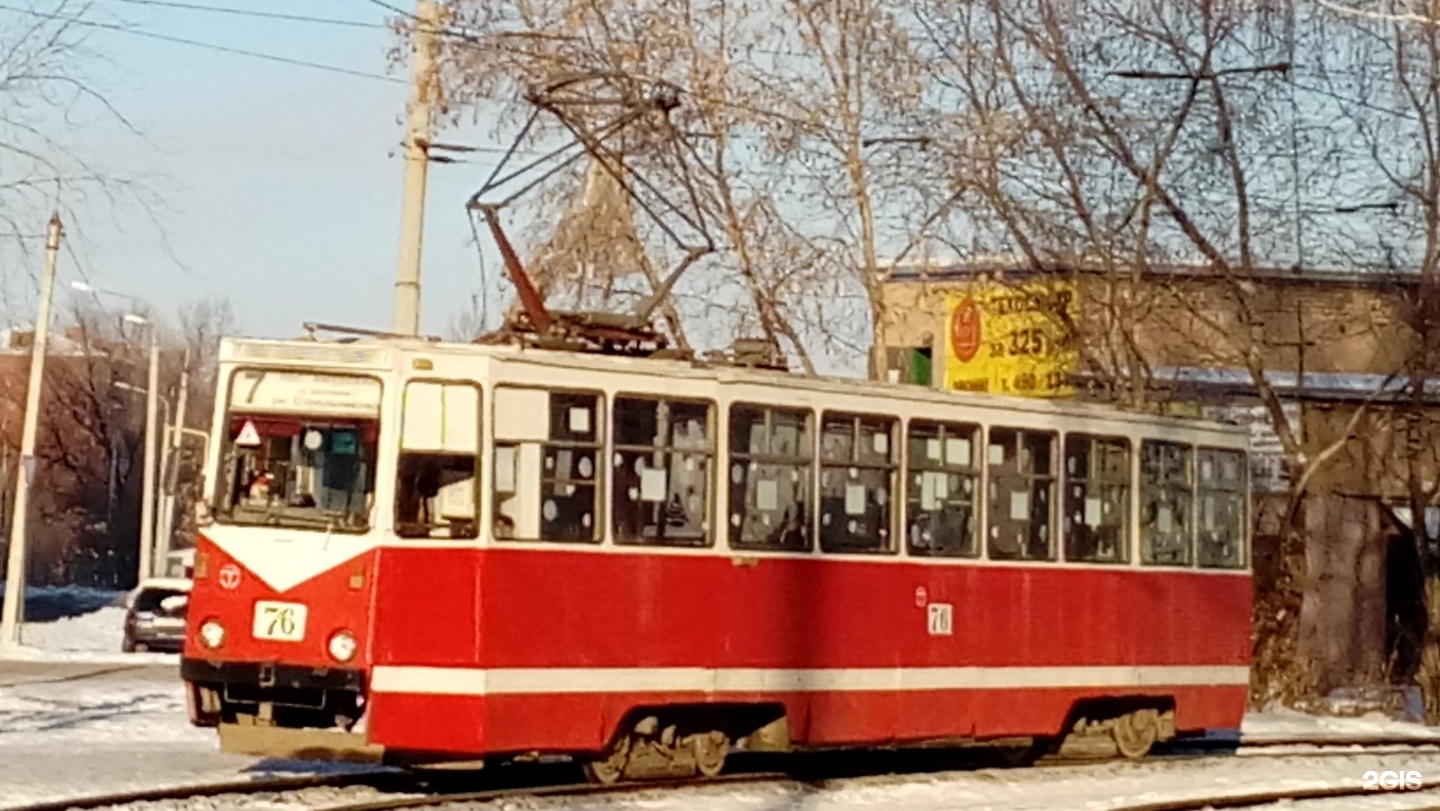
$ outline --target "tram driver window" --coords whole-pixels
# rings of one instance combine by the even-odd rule
[[[1054,560],[1053,518],[1056,434],[1008,428],[991,428],[986,448],[986,462],[989,475],[987,506],[988,530],[987,549],[990,559]]]
[[[497,422],[494,482],[495,509],[494,534],[501,539],[585,542],[599,541],[600,464],[603,451],[600,393],[526,390],[504,388],[497,390]],[[506,425],[501,427],[498,404],[503,398],[506,409]]]
[[[827,414],[823,418],[821,431],[820,514],[819,543],[823,552],[893,552],[895,548],[891,532],[893,495],[897,469],[894,443],[896,420],[888,417]]]
[[[478,480],[480,397],[479,389],[472,384],[413,381],[406,385],[402,415],[401,453],[398,460],[395,521],[396,533],[403,538],[472,539],[478,535]]]
[[[1246,500],[1247,471],[1245,453],[1238,451],[1202,449],[1198,451],[1199,497],[1197,523],[1198,565],[1208,568],[1243,568],[1245,560]]]
[[[1142,445],[1141,480],[1141,530],[1142,562],[1146,564],[1186,566],[1191,564],[1192,534],[1193,480],[1192,475],[1193,449],[1188,445],[1147,439]]]
[[[612,523],[615,543],[682,546],[705,546],[710,543],[709,486],[714,445],[709,404],[681,400],[622,396],[613,400],[613,431],[615,450],[613,458]]]
[[[729,455],[729,508],[728,539],[733,548],[755,549],[806,550],[810,548],[809,507],[812,486],[813,444],[812,419],[809,411],[736,404],[730,408]]]
[[[1131,454],[1129,440],[1070,434],[1065,437],[1065,492],[1062,516],[1066,559],[1072,561],[1112,563],[1123,563],[1129,559],[1129,551]]]
[[[251,524],[354,533],[368,529],[374,494],[374,463],[378,442],[378,421],[280,415],[249,416],[232,413],[230,417],[230,443],[225,452],[225,479],[228,484],[217,512],[221,523]]]
[[[979,428],[973,425],[910,421],[907,433],[907,547],[911,555],[959,557],[978,557],[979,514],[976,510],[980,478],[975,459],[978,450]]]

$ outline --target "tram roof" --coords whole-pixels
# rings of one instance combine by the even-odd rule
[[[400,338],[363,338],[341,342],[272,339],[228,338],[221,341],[220,361],[235,364],[274,364],[318,370],[324,368],[377,372],[407,369],[406,358],[450,356],[483,358],[504,363],[525,363],[586,372],[605,371],[651,377],[675,377],[715,381],[722,384],[770,386],[821,393],[867,394],[910,401],[987,407],[1042,414],[1085,416],[1187,426],[1210,425],[1247,434],[1246,427],[1198,417],[1165,416],[1125,409],[1109,404],[975,392],[954,392],[917,385],[830,376],[810,376],[699,359],[689,360],[575,352],[509,345],[481,344]]]

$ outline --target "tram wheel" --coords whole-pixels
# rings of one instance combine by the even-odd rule
[[[1145,709],[1126,714],[1116,719],[1111,729],[1111,733],[1119,754],[1128,759],[1135,760],[1143,758],[1147,755],[1158,738],[1159,732],[1158,716],[1154,709]]]
[[[693,753],[699,774],[707,778],[717,777],[723,770],[730,747],[730,740],[723,731],[711,731],[692,736]]]
[[[587,779],[593,783],[604,785],[611,785],[617,783],[623,778],[629,757],[630,743],[629,737],[627,736],[617,741],[604,756],[591,759],[584,764],[583,769]]]

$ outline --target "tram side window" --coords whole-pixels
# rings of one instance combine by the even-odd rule
[[[710,541],[709,488],[714,444],[708,403],[632,396],[614,398],[613,411],[615,453],[613,463],[612,527],[616,543],[681,546],[707,546]]]
[[[731,547],[751,549],[805,550],[810,548],[809,513],[814,448],[811,415],[808,410],[775,408],[737,403],[729,411],[729,511],[728,536]]]
[[[1009,428],[991,428],[986,450],[989,475],[987,551],[992,559],[1054,560],[1053,513],[1055,478],[1055,434]]]
[[[908,450],[906,499],[907,547],[911,555],[958,557],[978,557],[979,518],[976,507],[980,478],[975,458],[978,449],[979,428],[975,425],[911,421],[907,433]]]
[[[1065,437],[1065,493],[1062,524],[1064,530],[1066,559],[1071,561],[1121,563],[1128,560],[1130,516],[1129,507],[1131,471],[1130,442],[1121,438],[1107,438],[1072,434]]]
[[[405,388],[402,415],[401,452],[398,460],[395,523],[397,534],[403,538],[435,538],[466,539],[478,537],[479,389],[472,384],[411,381]]]
[[[501,389],[496,398],[506,400],[505,405],[530,413],[518,417],[508,432],[497,429],[493,487],[495,502],[494,531],[496,538],[569,542],[591,542],[599,540],[599,471],[604,448],[600,419],[602,397],[598,393]],[[511,396],[533,400],[508,402]]]
[[[1147,564],[1187,566],[1191,563],[1192,527],[1191,519],[1194,495],[1192,473],[1193,451],[1189,445],[1155,440],[1146,440],[1142,443],[1141,486],[1141,524],[1142,562]]]
[[[888,417],[825,414],[821,432],[820,547],[824,552],[892,552],[892,506],[896,472],[894,438],[897,420]]]
[[[1246,461],[1244,452],[1202,448],[1198,453],[1199,486],[1198,527],[1198,563],[1203,568],[1242,568],[1244,564],[1244,544],[1246,525]]]

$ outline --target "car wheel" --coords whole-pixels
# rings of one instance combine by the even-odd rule
[[[133,648],[134,652],[139,652],[141,653],[148,652],[149,648],[148,644],[142,642],[138,642],[133,644]]]

